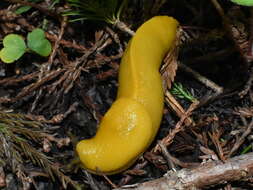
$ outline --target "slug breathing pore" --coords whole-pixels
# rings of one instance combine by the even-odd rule
[[[93,138],[80,141],[77,145],[76,150],[80,159],[82,166],[93,173],[114,174],[123,171],[132,165],[136,160],[148,147],[152,142],[159,128],[163,113],[164,99],[161,76],[159,72],[160,66],[165,55],[175,43],[178,23],[174,18],[166,16],[155,16],[140,26],[128,44],[121,61],[119,72],[119,86],[116,100],[111,107],[106,113],[103,118],[96,134]]]

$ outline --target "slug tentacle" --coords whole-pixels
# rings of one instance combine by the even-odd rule
[[[173,45],[175,41],[178,22],[171,17],[163,16],[157,16],[144,23],[137,31],[135,35],[130,41],[121,61],[119,76],[119,86],[117,98],[103,118],[96,135],[92,138],[87,140],[83,140],[78,143],[76,149],[81,161],[83,167],[94,173],[99,173],[112,174],[117,173],[127,168],[146,150],[153,140],[158,130],[161,121],[163,108],[163,93],[161,77],[159,71],[162,60],[165,55]]]

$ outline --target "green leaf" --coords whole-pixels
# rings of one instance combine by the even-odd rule
[[[16,9],[15,13],[17,14],[21,14],[26,12],[32,8],[31,6],[20,6],[20,7]],[[41,0],[28,0],[28,2],[37,3],[43,1]]]
[[[31,6],[23,6],[19,7],[18,9],[16,9],[15,13],[17,14],[21,14],[26,12],[31,9]]]
[[[253,6],[253,0],[230,0],[233,2],[240,5],[247,6]]]
[[[1,49],[0,54],[0,58],[3,62],[7,63],[11,63],[18,59],[25,53],[26,49],[26,45],[22,37],[16,34],[8,34],[3,40],[3,44],[4,48]]]
[[[172,90],[171,88],[171,93],[177,97],[181,99],[186,99],[192,102],[196,101],[196,98],[186,89],[185,89],[181,83],[174,83],[173,86]]]
[[[31,32],[29,33],[27,37],[28,47],[33,51],[42,56],[46,56],[50,55],[52,49],[51,44],[45,37],[45,33],[42,29],[36,28],[38,29],[35,29]]]
[[[115,24],[120,18],[122,11],[126,6],[128,0],[77,0],[67,0],[67,1],[70,5],[72,9],[64,14],[65,15],[71,15],[77,17],[71,20],[71,21],[84,20],[89,20],[104,21],[111,24]]]

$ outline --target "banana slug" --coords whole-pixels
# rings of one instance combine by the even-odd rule
[[[121,61],[119,73],[119,86],[116,100],[111,107],[106,113],[103,118],[96,134],[93,138],[80,141],[76,146],[76,150],[80,159],[82,166],[89,171],[93,173],[114,174],[122,171],[130,167],[141,154],[146,150],[153,140],[159,128],[163,112],[164,98],[161,78],[159,71],[160,66],[165,55],[173,45],[176,37],[178,23],[174,18],[166,16],[156,16],[142,24],[138,29],[128,44]]]

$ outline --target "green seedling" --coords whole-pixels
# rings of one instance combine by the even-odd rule
[[[253,6],[253,0],[230,0],[233,2],[240,5],[247,6]]]
[[[33,7],[29,6],[24,5],[26,6],[21,6],[16,9],[15,12],[16,14],[20,14],[25,13],[31,9]],[[28,2],[35,3],[42,1],[43,0],[28,0]]]
[[[3,62],[7,63],[11,63],[19,59],[25,52],[27,48],[26,49],[26,45],[22,37],[22,36],[15,34],[8,34],[3,40],[3,47],[0,52],[0,57]]]
[[[42,56],[46,57],[50,54],[51,50],[51,45],[49,41],[45,38],[45,32],[41,29],[37,28],[39,29],[34,29],[33,31],[28,34],[27,38],[27,42],[28,48],[29,48],[33,51]]]
[[[0,59],[5,63],[11,63],[19,59],[25,52],[30,51],[35,52],[35,53],[40,55],[46,57],[51,53],[52,48],[50,42],[45,38],[45,34],[43,30],[41,29],[35,29],[27,35],[27,46],[22,36],[15,34],[10,34],[6,36],[3,40],[3,47],[0,51]]]
[[[186,99],[192,102],[196,101],[196,99],[188,90],[183,87],[181,83],[174,83],[172,88],[171,91],[172,94],[181,99]]]
[[[77,17],[77,18],[72,20],[72,21],[83,20],[91,20],[104,21],[111,24],[115,24],[116,22],[120,20],[120,18],[119,18],[121,14],[123,9],[125,8],[127,4],[127,0],[121,0],[123,1],[115,0],[103,0],[105,1],[97,0],[67,0],[71,7],[76,9],[66,12],[65,15],[69,15]]]

